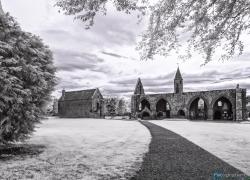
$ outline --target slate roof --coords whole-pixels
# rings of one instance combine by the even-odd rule
[[[179,66],[175,75],[175,79],[182,79],[182,76],[180,72],[179,68]]]
[[[64,99],[61,99],[65,101],[76,100],[90,100],[94,94],[96,90],[97,89],[87,89],[89,90],[73,91],[69,92],[65,92],[65,94]]]

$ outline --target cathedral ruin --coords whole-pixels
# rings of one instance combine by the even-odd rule
[[[152,94],[146,94],[144,91],[143,85],[140,78],[138,79],[134,93],[131,99],[131,110],[132,116],[136,118],[147,119],[179,118],[185,118],[193,120],[222,120],[239,121],[247,119],[246,106],[246,89],[243,89],[238,86],[234,89],[213,90],[209,91],[183,92],[183,78],[178,67],[174,80],[174,93]]]

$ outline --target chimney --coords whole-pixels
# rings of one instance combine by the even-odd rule
[[[237,89],[241,88],[239,86],[239,84],[237,84],[236,89]]]
[[[66,92],[63,88],[62,93],[63,98],[65,96],[65,92]]]

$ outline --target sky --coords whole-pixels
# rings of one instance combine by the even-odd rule
[[[113,7],[109,5],[107,16],[97,16],[94,26],[87,31],[83,22],[76,20],[71,16],[67,16],[62,13],[54,6],[56,0],[2,0],[3,9],[16,18],[23,30],[39,35],[43,40],[51,49],[54,55],[54,61],[57,71],[58,84],[52,94],[56,97],[60,97],[63,88],[67,91],[94,88],[99,88],[104,96],[116,96],[128,98],[133,94],[138,77],[141,78],[146,93],[168,93],[173,92],[173,81],[176,70],[179,65],[184,81],[184,91],[194,91],[218,89],[231,88],[235,88],[238,83],[241,88],[250,89],[250,45],[249,37],[246,36],[244,43],[245,47],[243,55],[236,57],[229,61],[224,62],[216,60],[217,54],[213,61],[204,66],[202,57],[198,54],[194,53],[191,59],[184,61],[173,54],[168,57],[157,56],[152,60],[144,61],[140,60],[139,52],[136,49],[141,36],[146,29],[147,23],[147,17],[139,24],[135,14],[129,15],[115,11]],[[250,90],[248,90],[248,95],[250,95]]]

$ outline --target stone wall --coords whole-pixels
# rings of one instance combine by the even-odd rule
[[[170,113],[170,117],[177,117],[179,109],[185,111],[185,117],[189,119],[189,113],[191,103],[196,99],[199,98],[203,99],[206,105],[207,109],[207,120],[213,120],[213,107],[215,103],[219,98],[223,97],[229,100],[232,105],[233,120],[242,120],[246,119],[246,89],[227,89],[225,90],[214,90],[210,91],[190,92],[186,92],[178,94],[173,93],[163,94],[138,95],[133,95],[131,101],[131,111],[133,116],[136,117],[143,113],[143,111],[139,111],[139,105],[142,100],[145,99],[150,103],[150,115],[152,119],[156,119],[156,105],[159,100],[162,99],[166,100],[169,104],[171,108]]]
[[[86,100],[82,100],[64,101],[59,101],[58,106],[59,115],[60,117],[75,118],[81,118],[79,117],[88,118],[98,118],[103,117],[103,103],[102,99],[98,99],[94,98],[95,99]],[[97,107],[97,102],[99,105],[99,107]]]

